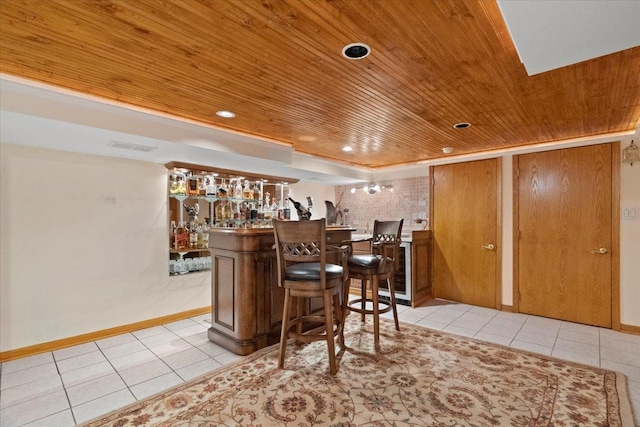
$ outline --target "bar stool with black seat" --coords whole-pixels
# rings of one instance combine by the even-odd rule
[[[399,324],[396,303],[394,283],[394,274],[399,268],[399,257],[403,220],[395,221],[382,221],[375,220],[372,238],[342,242],[350,246],[348,262],[349,279],[357,279],[361,281],[361,293],[360,298],[351,300],[346,303],[346,309],[360,313],[362,322],[365,322],[365,315],[372,315],[374,326],[374,344],[379,345],[379,315],[393,310],[396,331],[399,330]],[[378,292],[380,282],[385,280],[388,282],[390,301],[380,300]],[[369,242],[369,254],[354,254],[352,244],[356,242]],[[371,297],[367,297],[367,283],[371,283]],[[369,303],[371,308],[366,308]]]
[[[279,284],[285,291],[279,358],[279,368],[283,368],[286,348],[288,338],[294,338],[297,344],[321,340],[327,340],[330,374],[337,373],[335,341],[337,335],[340,348],[344,349],[343,311],[340,301],[340,294],[347,280],[347,247],[341,248],[326,244],[325,219],[319,220],[291,221],[274,221],[274,232],[278,266]],[[322,315],[307,312],[309,307],[303,307],[304,298],[322,297],[324,310]],[[297,298],[296,317],[291,319],[291,309],[292,301]],[[305,324],[318,324],[318,328],[305,331]],[[320,324],[324,324],[324,331],[316,333]],[[339,264],[328,262],[328,254],[330,261],[338,260]],[[332,252],[338,255],[330,256]]]

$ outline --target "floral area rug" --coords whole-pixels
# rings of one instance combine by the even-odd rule
[[[374,349],[371,318],[363,325],[358,316],[352,315],[347,318],[345,337],[347,348],[339,358],[337,376],[330,376],[325,342],[321,341],[299,346],[288,344],[284,370],[277,369],[278,345],[259,351],[236,362],[181,385],[89,422],[85,426],[322,426],[631,426],[633,421],[624,375],[614,372],[546,357],[403,323],[400,331],[395,331],[392,321],[381,319],[381,348]]]

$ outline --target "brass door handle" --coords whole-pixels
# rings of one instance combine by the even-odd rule
[[[488,245],[483,245],[482,248],[485,249],[490,250],[494,250],[495,248],[496,247],[492,244],[486,244]]]
[[[606,254],[608,252],[606,248],[602,247],[597,250],[593,250],[592,249],[591,254]]]

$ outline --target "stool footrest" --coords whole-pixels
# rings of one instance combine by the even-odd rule
[[[371,309],[361,309],[363,298],[359,298],[351,300],[347,303],[347,308],[351,311],[359,313],[370,314],[374,314],[374,311]],[[378,304],[379,308],[378,313],[381,314],[391,311],[393,307],[390,302],[382,300],[378,300]],[[365,304],[369,303],[373,304],[373,300],[368,298],[364,298]],[[356,306],[358,303],[360,307]]]
[[[293,319],[289,322],[287,330],[287,337],[291,339],[292,338],[299,342],[308,343],[316,341],[326,340],[326,333],[319,333],[319,331],[324,331],[325,327],[322,323],[323,321],[322,316],[317,316],[312,315],[308,316],[303,316],[298,319]],[[299,334],[293,330],[299,323],[303,324],[312,324],[316,326],[311,328],[312,329],[305,330],[303,325],[303,332]],[[335,338],[337,338],[340,326],[340,321],[334,320],[333,330]]]

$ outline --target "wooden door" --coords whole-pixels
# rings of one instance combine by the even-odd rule
[[[431,225],[433,236],[433,297],[496,309],[500,305],[499,266],[499,181],[498,159],[485,160],[437,166],[432,169],[432,204]]]
[[[590,146],[520,155],[517,160],[517,224],[519,231],[517,244],[519,312],[611,328],[612,309],[612,144],[603,144]]]

